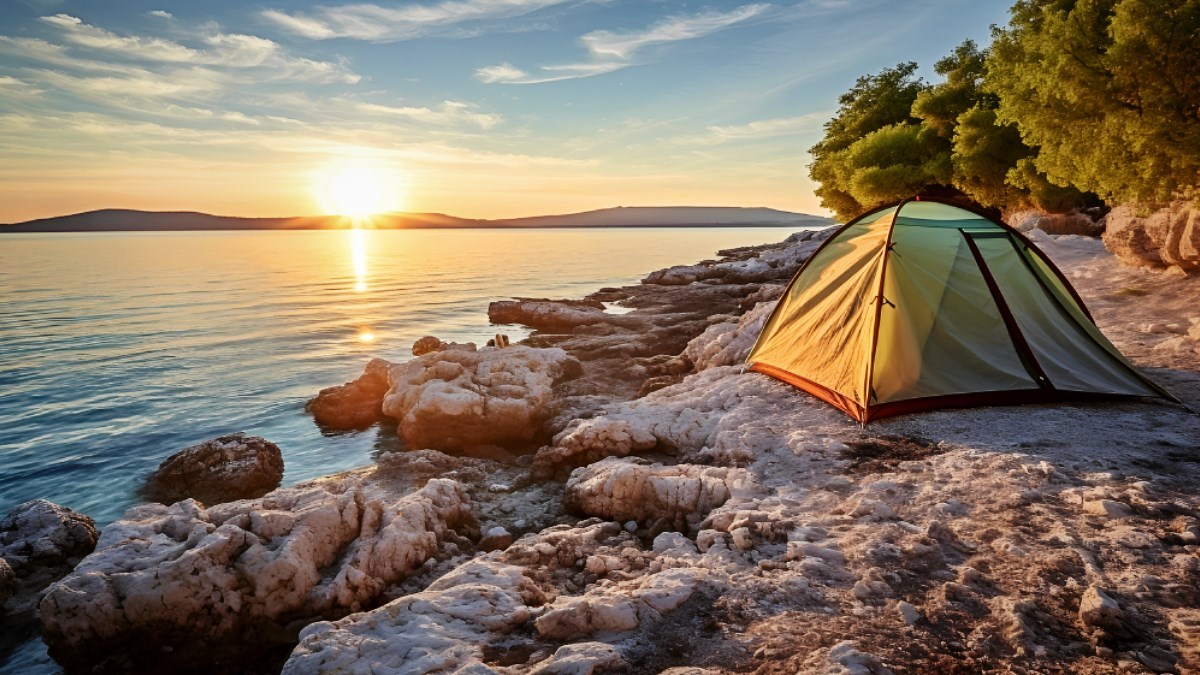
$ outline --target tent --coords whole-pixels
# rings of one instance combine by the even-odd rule
[[[1048,257],[1017,231],[977,210],[946,200],[921,197],[875,209],[846,224],[827,239],[797,272],[770,316],[748,358],[751,369],[783,380],[837,407],[862,424],[884,417],[937,408],[1097,399],[1128,396],[1176,399],[1138,372],[1100,332],[1078,295]]]

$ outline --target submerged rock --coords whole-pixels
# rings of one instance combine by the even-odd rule
[[[209,440],[182,450],[163,461],[144,486],[143,494],[152,500],[167,504],[190,498],[211,505],[242,499],[261,497],[280,485],[284,471],[284,461],[279,447],[265,439],[239,432]]]
[[[1200,210],[1187,201],[1177,201],[1149,214],[1142,214],[1133,206],[1117,206],[1106,218],[1107,225],[1103,239],[1106,247],[1124,263],[1136,266],[1165,267],[1176,266],[1187,271],[1200,270]]]
[[[234,502],[205,509],[194,501],[137,507],[106,529],[95,553],[83,560],[68,577],[52,586],[41,603],[44,637],[54,658],[68,667],[91,668],[102,658],[120,657],[126,665],[189,668],[200,662],[212,666],[234,662],[265,649],[294,641],[300,628],[311,621],[357,611],[438,552],[444,541],[457,539],[453,529],[471,521],[470,505],[457,481],[432,479],[424,488],[390,503],[370,498],[352,478],[275,491],[260,499]]]
[[[383,419],[382,403],[389,386],[387,373],[392,364],[384,359],[371,359],[360,377],[348,383],[324,389],[306,404],[306,410],[311,413],[318,424],[329,429],[338,430],[363,429]]]
[[[390,373],[392,387],[384,400],[383,411],[398,420],[400,433],[411,449],[427,448],[456,453],[469,452],[491,446],[513,446],[531,442],[542,433],[542,423],[555,413],[554,383],[580,374],[580,363],[560,348],[543,349],[515,346],[510,348],[473,351],[448,350],[430,353],[393,367]]]

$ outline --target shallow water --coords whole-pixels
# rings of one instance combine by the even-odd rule
[[[353,379],[373,355],[402,361],[417,338],[430,333],[446,340],[484,342],[500,329],[515,340],[524,332],[488,325],[487,302],[514,296],[580,297],[601,287],[634,283],[651,270],[712,257],[721,248],[780,241],[792,231],[785,228],[666,229],[238,232],[0,234],[0,514],[29,499],[46,498],[92,516],[102,528],[137,501],[135,488],[165,457],[189,445],[236,430],[263,436],[281,446],[286,463],[285,485],[366,464],[394,443],[394,434],[381,430],[323,435],[303,411],[304,402],[321,388]],[[38,640],[0,658],[0,672],[54,672]]]

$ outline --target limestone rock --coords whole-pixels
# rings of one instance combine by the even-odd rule
[[[534,460],[533,473],[541,478],[549,477],[557,467],[585,465],[609,456],[623,457],[637,451],[653,448],[659,441],[645,426],[632,424],[628,420],[600,417],[575,421],[553,439],[553,445],[539,450]]]
[[[1124,624],[1124,613],[1119,604],[1102,590],[1095,586],[1089,586],[1080,598],[1079,616],[1082,623],[1087,626],[1100,629],[1115,636],[1130,636]]]
[[[578,513],[618,521],[635,520],[641,523],[652,523],[664,519],[680,529],[697,524],[710,511],[722,505],[735,493],[750,493],[753,489],[753,482],[746,470],[721,467],[708,467],[682,464],[667,466],[632,458],[608,458],[589,466],[575,470],[568,481],[563,500],[568,509]]]
[[[411,349],[413,356],[421,356],[425,354],[440,350],[443,344],[441,340],[434,336],[424,336],[414,342]]]
[[[1162,267],[1177,267],[1187,271],[1200,270],[1200,210],[1187,201],[1176,201],[1145,216],[1134,206],[1119,206],[1106,216],[1106,229],[1103,239],[1107,248],[1126,264],[1137,266]]]
[[[191,499],[168,506],[154,504],[135,508],[106,529],[95,552],[80,563],[70,575],[50,588],[40,606],[45,639],[54,657],[68,667],[88,668],[90,659],[114,653],[123,654],[136,665],[150,660],[160,668],[202,660],[211,664],[235,662],[256,651],[292,641],[301,626],[313,620],[358,610],[437,553],[443,541],[454,537],[452,529],[470,519],[469,506],[460,484],[447,479],[433,479],[422,489],[388,504],[370,498],[349,478],[271,492],[266,497],[204,508]]]
[[[531,671],[531,675],[590,675],[611,672],[622,669],[628,666],[621,654],[611,645],[600,642],[584,642],[561,646],[554,654]]]
[[[90,517],[45,500],[38,499],[21,504],[11,510],[0,522],[0,555],[19,579],[30,575],[58,572],[53,576],[59,576],[94,549],[99,536]]]
[[[743,363],[754,345],[776,303],[772,301],[759,303],[748,312],[735,320],[712,325],[699,336],[693,339],[684,350],[684,356],[694,363],[697,371],[716,366],[739,365]]]
[[[503,527],[493,527],[486,531],[479,543],[479,548],[484,551],[502,550],[513,544],[513,535],[508,530]]]
[[[1090,515],[1099,516],[1110,519],[1117,519],[1129,517],[1133,515],[1132,509],[1126,504],[1107,499],[1086,500],[1083,505],[1084,512]]]
[[[489,304],[488,315],[491,322],[495,324],[518,324],[527,326],[543,331],[569,331],[580,326],[602,323],[608,323],[616,325],[631,325],[643,323],[641,319],[624,315],[606,313],[603,303],[589,300],[556,300],[520,298],[514,300],[494,301]]]
[[[560,598],[535,620],[536,629],[542,638],[566,640],[602,633],[622,632],[636,629],[645,621],[659,618],[677,608],[691,597],[701,577],[695,570],[672,569],[648,576],[614,588],[594,589],[584,595]]]
[[[892,671],[883,666],[882,662],[876,656],[859,651],[855,642],[847,640],[836,644],[829,650],[827,658],[829,673],[852,675],[892,675]]]
[[[482,649],[485,644],[510,632],[532,617],[528,604],[541,604],[544,600],[539,590],[521,568],[488,560],[476,560],[461,566],[431,584],[427,590],[400,598],[372,611],[354,615],[332,622],[321,622],[310,625],[301,632],[300,642],[283,668],[283,673],[298,675],[339,672],[391,672],[414,673],[454,672],[492,672],[488,670],[468,671],[471,666],[482,667]]]
[[[383,411],[398,420],[400,433],[411,449],[427,448],[460,453],[487,446],[509,446],[532,442],[541,432],[543,422],[556,412],[553,385],[557,382],[579,374],[580,364],[559,348],[539,349],[521,346],[503,349],[486,349],[478,351],[447,350],[430,353],[393,367],[390,372],[391,387],[384,400]]]
[[[263,438],[236,433],[209,440],[182,450],[163,461],[144,486],[143,493],[149,499],[167,504],[190,498],[212,505],[235,500],[261,497],[280,485],[284,471],[284,460],[279,447]]]
[[[1005,220],[1019,231],[1028,232],[1036,229],[1051,235],[1068,235],[1099,236],[1104,230],[1104,222],[1095,220],[1089,213],[1076,210],[1065,213],[1052,213],[1037,211],[1024,211],[1009,215]]]
[[[306,409],[320,426],[336,430],[363,429],[383,419],[382,401],[389,388],[387,373],[392,364],[382,359],[371,359],[360,378],[345,384],[324,389],[306,404]]]

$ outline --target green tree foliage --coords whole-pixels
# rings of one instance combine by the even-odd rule
[[[1200,185],[1200,0],[1017,0],[1008,28],[997,30],[988,64],[987,89],[999,96],[998,120],[1016,125],[1025,143],[1039,148],[1031,166],[1022,166],[1012,178],[1029,177],[1031,167],[1047,174],[1052,182],[1092,191],[1109,201],[1158,202],[1181,194],[1195,196]]]
[[[887,165],[871,163],[881,158],[898,157],[897,151],[901,148],[914,149],[918,147],[908,136],[912,131],[893,131],[876,134],[888,128],[910,126],[917,131],[919,120],[912,116],[912,106],[917,96],[925,87],[924,82],[914,76],[917,64],[909,62],[858,79],[853,87],[839,98],[840,107],[835,115],[825,126],[825,137],[810,150],[814,161],[810,168],[810,176],[821,185],[816,191],[823,204],[844,219],[853,217],[870,205],[891,198],[885,186],[899,187],[895,180],[885,180]],[[859,175],[864,169],[870,174],[866,179]],[[912,193],[908,190],[895,195],[897,197]],[[855,185],[866,192],[856,192]]]
[[[984,91],[982,85],[986,71],[986,52],[980,51],[974,41],[966,40],[950,54],[935,63],[935,71],[945,78],[944,82],[932,86],[920,92],[913,104],[912,113],[934,132],[946,139],[952,139],[960,116],[972,108],[994,109],[997,103],[996,97]]]

